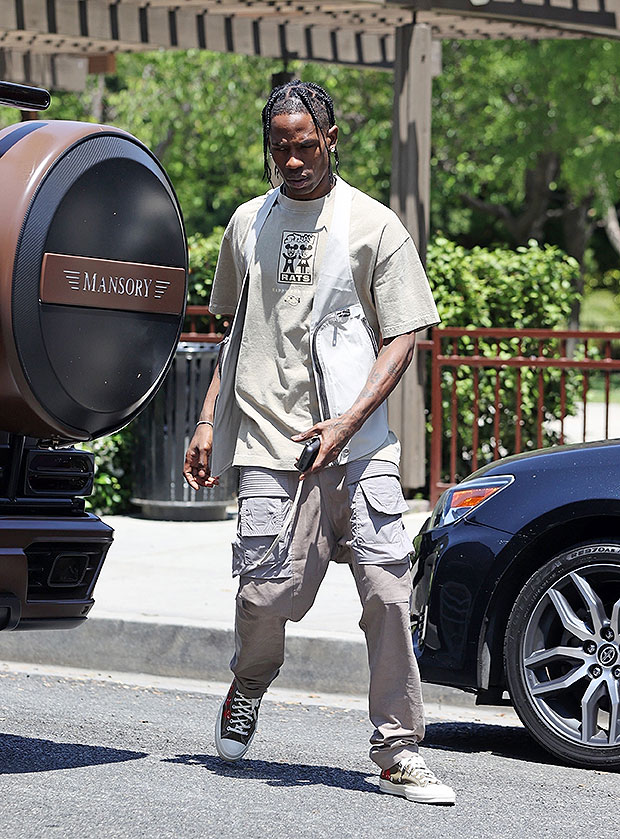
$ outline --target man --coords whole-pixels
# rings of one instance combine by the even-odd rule
[[[330,560],[350,563],[363,608],[360,624],[366,635],[371,676],[369,699],[370,718],[375,726],[369,755],[381,769],[380,790],[425,803],[454,804],[454,792],[433,775],[417,751],[425,728],[420,683],[409,627],[410,576],[408,556],[412,548],[401,518],[407,508],[398,479],[399,443],[387,427],[386,400],[414,356],[415,332],[439,321],[423,268],[409,235],[392,212],[336,177],[338,132],[331,98],[321,87],[296,80],[274,90],[262,112],[265,176],[271,181],[270,154],[283,186],[237,208],[223,238],[209,307],[214,314],[236,314],[186,456],[184,474],[192,488],[216,486],[219,475],[232,465],[240,468],[238,536],[233,546],[233,575],[240,576],[236,607],[236,650],[230,666],[235,676],[216,723],[216,748],[223,759],[234,762],[245,754],[255,733],[261,698],[283,665],[285,622],[300,620],[312,604]],[[315,437],[321,442],[316,460],[300,477],[296,465],[304,444]]]

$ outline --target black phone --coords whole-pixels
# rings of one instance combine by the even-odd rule
[[[319,452],[321,440],[318,436],[307,441],[296,463],[296,466],[299,471],[303,473],[312,466]]]

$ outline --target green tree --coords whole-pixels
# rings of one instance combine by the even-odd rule
[[[452,42],[445,45],[443,74],[436,80],[433,103],[433,223],[453,237],[465,237],[475,244],[507,239],[513,245],[524,245],[529,239],[561,241],[566,251],[577,259],[581,267],[575,290],[582,293],[587,250],[597,226],[603,226],[620,254],[620,233],[615,206],[620,200],[620,122],[618,118],[620,94],[620,44],[586,39],[572,42]],[[577,324],[579,305],[575,300],[572,313],[573,324]]]
[[[131,132],[148,145],[165,166],[178,194],[189,232],[209,233],[214,227],[226,224],[236,206],[268,188],[263,180],[261,110],[270,91],[272,73],[282,68],[279,61],[190,50],[182,53],[162,52],[118,56],[117,74],[91,84],[80,105],[97,121],[110,122]],[[391,74],[295,62],[290,69],[305,80],[323,84],[334,96],[342,141],[343,175],[363,190],[386,201],[389,195]],[[366,90],[374,90],[370,102]]]
[[[554,246],[541,247],[533,241],[516,249],[474,247],[471,251],[440,236],[431,240],[428,249],[428,271],[440,315],[447,325],[462,327],[470,326],[517,329],[558,329],[564,327],[574,302],[574,277],[580,272],[577,262]],[[517,426],[522,450],[532,450],[538,446],[538,405],[540,396],[543,403],[542,445],[558,443],[558,435],[551,424],[564,408],[571,414],[581,385],[579,376],[566,376],[558,369],[544,370],[540,378],[538,370],[524,366],[518,375],[515,368],[476,367],[465,363],[457,368],[443,367],[441,373],[443,466],[450,464],[450,445],[456,440],[456,477],[459,481],[472,471],[475,430],[478,440],[477,452],[479,465],[492,460],[496,450],[503,456],[517,451]],[[467,335],[459,338],[441,338],[443,349],[466,357],[477,355],[502,358],[538,356],[540,352],[551,357],[560,357],[561,342],[557,339],[477,338]],[[458,422],[452,426],[452,393],[457,396]],[[450,480],[450,475],[444,472],[441,479]],[[590,355],[597,351],[590,345]],[[426,402],[430,407],[430,391]]]

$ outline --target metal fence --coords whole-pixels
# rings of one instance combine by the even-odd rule
[[[187,342],[216,343],[222,340],[222,332],[218,325],[218,320],[215,315],[211,314],[206,305],[188,305],[186,308],[186,322],[189,327],[189,331],[181,333],[180,342]]]
[[[427,399],[430,409],[427,437],[430,499],[433,504],[443,490],[457,483],[479,467],[498,458],[550,445],[620,437],[620,398],[615,405],[614,394],[620,391],[620,348],[620,332],[492,328],[468,328],[447,327],[433,329],[432,340],[418,340],[417,351],[430,354]],[[218,342],[221,338],[221,328],[205,306],[187,306],[189,330],[180,337],[184,341]]]
[[[483,464],[501,457],[555,443],[575,442],[610,437],[613,409],[613,378],[620,370],[620,333],[546,330],[448,328],[435,328],[432,342],[425,342],[431,351],[430,399],[431,405],[430,478],[431,502],[435,501],[443,489],[453,485]],[[598,423],[596,430],[589,430],[595,405]],[[612,433],[620,435],[619,417]]]

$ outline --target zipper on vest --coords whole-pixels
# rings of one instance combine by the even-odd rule
[[[361,318],[363,324],[368,332],[374,350],[375,356],[378,356],[379,349],[374,332],[365,316]]]
[[[315,379],[319,400],[319,405],[322,421],[331,418],[330,411],[325,388],[324,373],[319,360],[316,345],[319,331],[323,325],[327,323],[333,317],[333,313],[328,313],[319,323],[316,327],[313,333],[311,343],[311,357],[313,369],[315,373]]]
[[[347,308],[334,313],[333,314],[334,320],[332,344],[333,347],[337,346],[338,335],[338,331],[339,327],[346,323],[351,315],[350,310],[351,309]]]
[[[346,308],[336,313],[332,312],[327,314],[319,323],[313,332],[311,344],[311,356],[319,400],[319,405],[322,421],[331,417],[328,400],[325,388],[324,373],[319,360],[316,347],[319,331],[331,320],[334,325],[334,329],[332,341],[332,346],[336,346],[338,326],[350,318],[350,309]],[[376,357],[379,351],[375,335],[367,319],[363,315],[360,319],[367,332]]]

